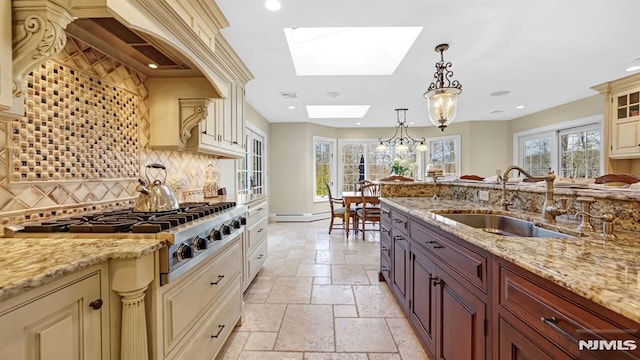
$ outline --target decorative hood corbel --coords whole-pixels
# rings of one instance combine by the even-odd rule
[[[36,67],[54,55],[63,50],[66,43],[67,37],[64,30],[69,23],[73,21],[73,17],[64,6],[49,0],[12,0],[13,31],[13,93],[14,97],[21,97],[24,93],[26,75]]]

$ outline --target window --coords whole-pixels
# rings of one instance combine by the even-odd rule
[[[335,177],[334,173],[335,165],[334,155],[335,151],[335,139],[331,139],[319,137],[314,137],[314,180],[314,200],[324,200],[328,199],[328,191],[325,185],[326,182],[334,190]]]
[[[555,167],[552,163],[552,138],[554,134],[550,132],[546,132],[541,134],[536,134],[531,136],[525,137],[521,140],[521,150],[523,157],[521,164],[524,169],[534,176],[547,174],[549,169]]]
[[[594,178],[600,176],[600,161],[601,137],[599,125],[592,125],[564,130],[559,132],[560,148],[560,158],[558,174],[563,177],[582,178]]]
[[[550,167],[558,176],[578,178],[591,178],[599,176],[602,172],[603,162],[601,151],[602,119],[600,115],[555,125],[514,134],[514,142],[517,146],[516,151],[516,162],[532,175],[545,175]]]
[[[376,139],[339,139],[339,147],[340,191],[354,191],[359,180],[367,179],[370,180],[377,180],[388,176],[389,172],[389,164],[392,158],[391,152],[381,153],[376,152],[376,148],[379,143]]]
[[[429,151],[430,161],[434,163],[439,163],[442,165],[443,175],[459,175],[460,169],[460,135],[451,136],[432,138],[427,139],[429,146]]]
[[[244,157],[237,160],[237,194],[262,194],[266,193],[266,186],[265,182],[266,176],[265,135],[258,130],[251,127],[247,127],[245,136],[246,152]]]

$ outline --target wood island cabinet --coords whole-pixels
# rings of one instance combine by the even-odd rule
[[[579,345],[580,340],[602,340],[606,341],[633,340],[636,344],[640,344],[640,335],[637,330],[638,324],[589,301],[553,283],[504,260],[497,259],[494,264],[494,273],[496,280],[495,301],[497,328],[497,335],[499,346],[498,359],[588,359],[599,360],[614,359],[618,360],[640,359],[640,348],[631,351],[613,350],[607,351],[603,350],[591,351],[587,349],[580,350]]]
[[[486,337],[487,311],[486,290],[487,283],[486,257],[449,240],[423,224],[403,213],[391,208],[391,282],[388,283],[396,299],[407,316],[426,350],[437,359],[482,359],[489,358]],[[474,283],[458,272],[459,271],[466,275],[467,269],[474,269],[472,277],[479,278]],[[459,255],[465,251],[469,253],[464,256]],[[380,266],[385,266],[382,258]],[[446,259],[454,262],[446,263]]]
[[[381,281],[385,281],[390,284],[392,276],[391,261],[391,227],[390,208],[385,204],[381,204],[380,238],[380,263],[381,261],[379,279]]]

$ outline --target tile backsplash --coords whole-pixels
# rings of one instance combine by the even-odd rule
[[[25,116],[11,123],[0,123],[0,222],[4,225],[37,219],[62,216],[96,209],[129,205],[137,196],[136,179],[144,176],[144,167],[150,163],[158,162],[166,165],[169,179],[186,179],[188,184],[185,190],[203,188],[206,167],[211,164],[217,168],[217,159],[209,155],[184,152],[152,150],[149,146],[150,126],[148,99],[148,80],[146,76],[76,39],[69,37],[65,49],[53,59],[36,68],[28,78],[25,100]]]

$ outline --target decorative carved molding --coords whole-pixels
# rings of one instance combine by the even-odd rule
[[[203,98],[204,99],[179,99],[180,115],[179,130],[180,128],[180,140],[183,145],[186,145],[187,140],[191,138],[191,129],[203,120],[205,119],[208,114],[208,105],[211,100]]]
[[[74,19],[67,8],[47,0],[34,1],[28,0],[13,0],[12,6],[13,26],[13,97],[21,97],[24,92],[26,75],[36,67],[63,49],[67,39],[64,29]]]

